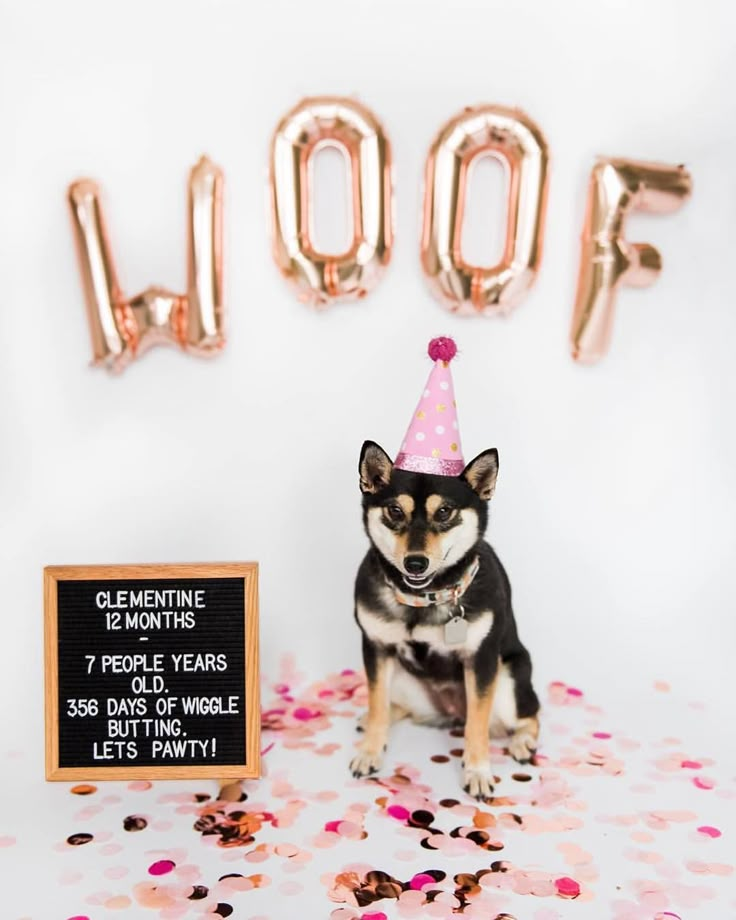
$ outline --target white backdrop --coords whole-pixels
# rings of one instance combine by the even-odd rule
[[[316,1],[307,3],[165,2],[69,0],[62,4],[3,0],[0,45],[0,277],[2,281],[0,388],[1,473],[0,725],[42,765],[42,565],[52,563],[255,560],[261,563],[262,659],[271,672],[284,651],[294,651],[307,672],[318,674],[359,662],[359,641],[351,610],[352,580],[366,542],[361,530],[356,465],[361,441],[370,436],[395,453],[429,366],[423,351],[431,335],[452,334],[461,348],[454,375],[466,458],[491,445],[500,449],[501,471],[489,535],[510,572],[522,635],[532,651],[541,683],[557,677],[617,697],[635,693],[630,677],[669,679],[687,699],[715,698],[731,671],[735,644],[735,496],[733,246],[736,233],[734,9],[723,3],[560,0],[556,3]],[[464,105],[484,101],[523,107],[540,125],[550,142],[552,169],[544,261],[536,287],[509,320],[454,319],[430,297],[419,269],[418,247],[424,157],[437,128]],[[279,116],[306,94],[354,94],[377,112],[394,144],[397,246],[386,278],[367,300],[318,314],[299,304],[271,261],[265,190],[268,141]],[[161,348],[116,377],[88,367],[90,346],[64,194],[70,180],[87,173],[102,181],[121,279],[129,294],[155,282],[178,290],[184,283],[186,170],[205,151],[226,170],[226,282],[230,337],[224,355],[209,363]],[[665,272],[651,289],[621,293],[612,352],[597,369],[575,367],[566,348],[587,176],[595,153],[686,163],[694,177],[694,197],[677,215],[632,219],[628,237],[652,242],[664,253]]]

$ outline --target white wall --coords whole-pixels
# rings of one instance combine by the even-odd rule
[[[734,13],[725,1],[501,3],[477,0],[448,3],[324,0],[253,5],[235,2],[3,2],[0,44],[0,341],[0,529],[0,725],[40,750],[42,701],[42,565],[60,563],[258,559],[262,567],[262,655],[271,670],[284,650],[294,650],[314,674],[358,662],[359,642],[351,611],[352,576],[366,545],[360,526],[356,463],[361,441],[370,436],[395,452],[428,368],[423,349],[432,334],[452,334],[463,349],[454,373],[466,457],[494,444],[500,449],[501,471],[490,536],[513,578],[518,619],[543,681],[555,677],[625,695],[629,676],[670,679],[691,697],[713,696],[731,670],[735,635],[735,494],[733,249],[736,230]],[[454,319],[428,296],[418,260],[422,168],[427,148],[440,124],[466,104],[482,101],[521,106],[544,128],[553,159],[544,262],[535,290],[509,320]],[[268,138],[280,115],[305,94],[355,94],[379,114],[394,145],[396,171],[396,248],[388,276],[367,300],[316,314],[298,303],[271,263],[264,203]],[[204,150],[226,169],[226,283],[231,336],[223,356],[208,364],[162,348],[114,378],[88,367],[89,343],[64,194],[69,180],[87,173],[103,181],[121,278],[130,294],[156,281],[177,289],[184,283],[184,176]],[[677,215],[631,220],[629,236],[657,244],[664,256],[665,272],[652,289],[621,293],[612,354],[595,370],[573,365],[566,344],[588,170],[597,152],[687,164],[694,176],[694,198]]]

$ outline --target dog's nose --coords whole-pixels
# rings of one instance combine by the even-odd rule
[[[412,575],[419,575],[425,572],[428,567],[429,562],[428,558],[422,555],[407,555],[404,561],[404,565],[407,572]]]

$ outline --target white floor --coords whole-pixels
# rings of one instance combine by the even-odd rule
[[[493,803],[478,805],[459,791],[459,739],[441,731],[405,725],[395,727],[384,771],[376,782],[354,782],[346,771],[365,690],[359,674],[333,675],[310,685],[286,663],[277,683],[264,687],[264,719],[276,729],[263,732],[265,778],[245,784],[248,800],[213,802],[214,782],[98,783],[84,796],[69,783],[45,784],[24,750],[5,750],[1,759],[3,798],[0,825],[1,916],[10,920],[105,920],[116,916],[170,920],[208,915],[264,920],[432,917],[494,918],[499,914],[523,920],[606,920],[726,920],[736,916],[736,767],[731,746],[732,718],[662,683],[642,678],[634,708],[611,686],[575,688],[555,681],[544,690],[543,755],[538,766],[520,768],[496,748],[492,759],[499,778]]]

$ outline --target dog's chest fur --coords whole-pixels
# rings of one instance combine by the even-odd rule
[[[394,649],[397,655],[404,663],[413,664],[422,670],[428,669],[432,658],[437,657],[463,659],[476,653],[481,643],[492,629],[494,616],[491,610],[473,614],[468,620],[465,641],[461,644],[449,645],[445,640],[445,626],[454,613],[451,605],[441,605],[424,608],[413,608],[398,603],[388,585],[381,593],[381,609],[372,609],[358,601],[356,613],[359,623],[369,639],[380,646]]]

